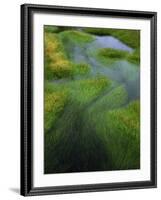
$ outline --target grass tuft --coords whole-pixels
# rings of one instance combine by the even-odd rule
[[[140,51],[141,50],[137,49],[135,51],[131,53],[127,56],[127,60],[132,63],[137,64],[139,65],[140,63]]]
[[[107,64],[120,60],[126,60],[132,63],[137,64],[139,65],[140,63],[140,53],[138,49],[137,49],[134,51],[130,53],[126,51],[120,50],[109,48],[102,48],[98,50],[95,54],[96,58],[103,63]]]
[[[74,100],[75,101],[79,103],[79,104],[83,104],[89,102],[101,92],[105,89],[111,85],[111,81],[105,77],[99,76],[98,77],[86,79],[85,80],[81,80],[73,81],[70,85],[71,91],[71,95]]]
[[[67,104],[68,98],[68,94],[67,90],[61,90],[61,91],[57,89],[56,91],[54,88],[51,84],[50,86],[46,86],[45,95],[45,111],[44,109],[45,114],[44,119],[45,119],[44,124],[45,133],[46,133],[50,130],[52,126],[54,126],[55,121],[63,110],[66,104]]]
[[[119,110],[113,110],[106,114],[107,125],[106,132],[106,137],[108,149],[108,151],[110,151],[111,162],[114,168],[117,169],[138,169],[140,166],[140,118],[139,120],[140,112],[140,106],[139,101],[135,101],[131,103],[127,106],[128,107],[117,109]]]
[[[84,63],[74,63],[70,61],[67,57],[65,53],[64,48],[60,39],[57,34],[45,32],[45,78],[48,80],[50,80],[54,78],[58,79],[62,78],[71,77],[71,78],[75,75],[81,75],[89,72],[90,68],[88,64]]]
[[[78,44],[82,44],[92,42],[94,40],[94,36],[90,35],[90,34],[74,30],[68,30],[60,33],[60,37],[62,40],[63,41],[67,41],[65,40],[71,41]]]

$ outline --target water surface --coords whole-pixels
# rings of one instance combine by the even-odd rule
[[[114,37],[112,36],[94,36],[95,38],[92,42],[84,44],[85,45],[75,45],[77,44],[71,42],[67,43],[64,44],[65,48],[68,53],[69,58],[73,61],[77,63],[86,63],[90,65],[91,71],[90,69],[90,74],[87,75],[95,77],[97,75],[101,75],[106,76],[116,83],[114,84],[116,85],[123,84],[125,87],[127,91],[129,97],[129,101],[134,100],[140,97],[140,77],[139,66],[136,65],[129,62],[125,60],[118,60],[108,64],[104,64],[99,61],[96,57],[91,53],[98,50],[102,48],[111,48],[129,52],[133,52],[133,49]],[[83,79],[88,77],[84,76],[77,76],[76,79],[78,78]],[[66,80],[64,78],[63,82],[68,80]]]

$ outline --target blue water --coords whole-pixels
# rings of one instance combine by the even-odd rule
[[[110,48],[122,50],[131,52],[134,50],[123,43],[119,40],[111,36],[96,36],[95,39],[90,45],[96,48]]]
[[[136,65],[129,62],[125,60],[119,60],[108,64],[104,64],[98,61],[92,53],[94,51],[98,50],[102,48],[110,48],[117,49],[129,52],[133,52],[133,49],[114,37],[110,36],[95,36],[95,40],[89,43],[85,43],[84,45],[78,45],[76,44],[71,42],[67,44],[64,44],[67,52],[68,52],[68,55],[73,62],[80,63],[87,63],[91,66],[90,74],[88,74],[88,76],[92,76],[101,75],[106,76],[115,82],[115,85],[118,85],[123,84],[125,87],[127,91],[129,97],[129,101],[136,99],[140,97],[140,75],[139,66]],[[87,78],[84,74],[83,76],[79,76],[75,78],[77,79],[81,78],[79,79]],[[71,80],[64,79],[58,82],[63,82],[69,81]]]

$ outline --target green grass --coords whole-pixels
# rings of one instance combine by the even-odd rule
[[[90,72],[90,66],[88,64],[81,62],[83,63],[74,63],[73,66],[73,75],[84,75]]]
[[[106,93],[99,100],[95,102],[94,106],[91,108],[93,109],[92,112],[96,113],[97,111],[103,113],[105,111],[120,107],[126,103],[128,98],[128,97],[125,87],[121,85],[122,86],[119,86],[115,88],[111,91]]]
[[[139,121],[140,113],[140,106],[139,101],[136,101],[131,103],[125,108],[119,108],[121,109],[111,111],[105,115],[107,122],[106,132],[105,134],[106,136],[107,146],[111,163],[114,169],[136,169],[140,167],[140,119]]]
[[[102,28],[84,28],[83,30],[88,33],[94,34],[97,35],[109,35],[113,36],[117,38],[126,44],[133,48],[139,48],[140,46],[140,31],[138,30],[134,30],[118,29]]]
[[[55,121],[60,115],[64,109],[64,108],[67,103],[71,104],[75,103],[79,106],[84,104],[90,101],[100,93],[105,88],[110,86],[110,82],[111,81],[106,78],[102,77],[98,77],[96,78],[73,81],[61,85],[52,83],[51,84],[46,82],[45,83],[45,132],[48,132],[52,126],[54,126]]]
[[[134,51],[129,53],[129,52],[121,50],[109,48],[102,48],[100,49],[96,52],[94,52],[94,56],[100,61],[105,64],[107,64],[120,60],[126,60],[132,63],[139,65],[140,63],[140,53],[138,49]]]
[[[59,78],[71,76],[72,72],[72,64],[67,58],[65,54],[63,46],[57,35],[57,34],[45,32],[45,71],[45,79]]]
[[[66,44],[71,45],[77,45],[83,47],[94,39],[93,35],[76,30],[65,27],[59,27],[45,26],[45,47],[44,51],[45,55],[45,78],[44,113],[45,149],[44,153],[45,159],[45,173],[55,173],[98,171],[130,169],[138,169],[140,166],[140,105],[139,100],[129,103],[127,91],[124,85],[118,85],[105,76],[99,75],[91,77],[90,71],[92,66],[84,62],[78,63],[71,61],[67,55]],[[132,53],[108,48],[101,49],[97,52],[94,52],[99,61],[106,63],[121,60],[127,60],[138,65],[140,61],[139,42],[139,31],[106,29],[91,29],[85,28],[86,32],[97,34],[97,31],[104,35],[112,35],[135,49]],[[125,74],[126,77],[132,77],[134,74]],[[55,79],[63,79],[58,81]]]
[[[131,53],[127,56],[127,60],[132,63],[137,64],[139,65],[140,63],[140,51],[141,50],[137,49],[135,51]]]
[[[100,50],[98,54],[99,54],[99,55],[104,57],[108,57],[112,59],[122,59],[126,57],[127,53],[127,51],[120,50],[116,49],[108,48],[103,48],[101,49]]]
[[[89,116],[86,120],[88,123],[84,125],[84,130],[91,130],[92,126],[97,135],[101,137],[105,142],[106,146],[106,150],[108,159],[107,158],[106,168],[109,170],[136,169],[140,167],[140,125],[139,121],[140,113],[139,101],[135,101],[126,106],[127,107],[119,108],[123,102],[124,103],[126,98],[121,102],[113,105],[114,97],[112,103],[114,109],[107,103],[108,108],[102,109],[102,106],[100,102],[100,112],[95,108],[93,111],[93,115],[90,111]],[[97,116],[94,116],[94,111],[97,111]],[[122,94],[123,95],[124,91]]]
[[[88,128],[90,124],[96,131],[99,134],[104,133],[102,132],[106,131],[106,126],[108,122],[106,120],[106,113],[107,113],[111,110],[120,108],[121,107],[126,104],[128,99],[128,95],[124,86],[120,85],[122,86],[119,86],[110,91],[108,91],[103,95],[95,102],[88,108],[86,118]],[[96,114],[97,112],[97,116]]]
[[[86,112],[86,108],[90,103],[92,101],[107,88],[111,86],[110,80],[104,77],[97,77],[83,80],[71,81],[71,82],[56,86],[56,85],[52,87],[51,83],[46,89],[46,91],[51,93],[54,89],[57,93],[57,91],[61,91],[65,89],[68,91],[68,100],[67,105],[62,114],[54,121],[54,125],[48,134],[45,135],[45,173],[57,172],[76,171],[80,168],[81,170],[94,169],[99,169],[100,163],[96,164],[94,160],[91,162],[90,160],[94,155],[95,159],[100,159],[100,162],[104,162],[102,156],[104,157],[106,153],[103,149],[102,139],[96,135],[91,133],[86,135],[81,130],[83,126],[84,114]],[[93,151],[96,145],[98,145],[100,149],[97,151],[97,155],[93,154]],[[84,155],[89,153],[89,156]],[[88,152],[85,151],[88,150]],[[89,164],[86,163],[89,162]]]
[[[71,78],[75,75],[80,75],[88,73],[90,70],[90,68],[88,64],[84,63],[74,63],[69,60],[66,55],[62,42],[58,36],[57,34],[49,32],[48,33],[48,29],[45,33],[45,79],[50,80],[54,78],[58,79],[63,78]]]
[[[106,64],[122,59],[120,60],[126,59],[126,58],[128,54],[128,53],[129,52],[120,50],[109,48],[101,48],[103,49],[99,49],[97,53],[96,51],[96,56],[100,62],[101,61],[103,63],[108,63]]]
[[[74,28],[75,27],[66,26],[68,27],[64,26],[57,26],[49,25],[45,25],[44,27],[44,31],[50,33],[59,33],[63,31],[69,30],[73,30]]]
[[[128,30],[118,29],[94,28],[84,28],[83,30],[88,33],[94,34],[97,35],[110,35],[115,37],[124,43],[133,48],[134,48],[134,52],[127,54],[123,51],[123,53],[119,52],[119,50],[116,50],[116,51],[112,53],[113,58],[114,56],[113,60],[118,58],[119,60],[120,56],[125,58],[126,59],[130,62],[134,63],[135,64],[140,64],[140,31],[138,30]],[[103,56],[105,50],[101,50]],[[111,56],[110,54],[109,57]],[[112,62],[112,59],[111,60]]]
[[[53,26],[45,25],[44,28],[44,32],[52,33],[56,33],[59,32],[59,27],[55,26]]]
[[[89,102],[101,92],[106,88],[110,86],[111,85],[111,81],[105,77],[99,76],[98,77],[86,79],[85,80],[81,80],[73,81],[73,82],[69,84],[72,100],[73,101],[77,102],[80,105]]]
[[[44,128],[45,134],[52,128],[55,122],[55,121],[60,115],[64,109],[64,108],[68,101],[68,93],[67,89],[63,89],[62,87],[60,91],[59,87],[57,88],[52,85],[45,83],[45,94],[44,99],[45,97],[44,103],[45,101],[44,110],[45,115],[44,118]]]
[[[69,30],[62,32],[59,34],[62,41],[64,42],[68,41],[68,42],[70,41],[74,43],[77,43],[79,45],[83,44],[88,43],[94,40],[94,36],[90,35],[90,34],[74,30]]]
[[[108,170],[131,169],[139,168],[139,161],[140,157],[139,150],[139,120],[138,122],[139,114],[139,103],[138,101],[131,103],[127,106],[122,108],[118,108],[127,102],[127,95],[123,86],[121,86],[108,93],[108,95],[103,96],[97,100],[85,107],[77,103],[77,101],[74,102],[66,108],[61,117],[57,122],[55,128],[50,134],[46,135],[45,140],[46,147],[45,156],[46,157],[45,164],[45,173],[51,173],[54,171],[55,173],[87,171]]]

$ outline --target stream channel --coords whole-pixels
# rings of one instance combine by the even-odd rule
[[[113,87],[115,87],[119,85],[124,85],[127,91],[128,95],[128,102],[139,98],[140,96],[140,67],[135,64],[129,62],[125,60],[121,59],[108,64],[104,64],[104,63],[98,61],[98,60],[92,53],[102,48],[110,48],[130,52],[130,53],[134,51],[133,49],[114,37],[112,36],[93,36],[95,37],[93,41],[82,45],[78,45],[70,40],[69,41],[64,43],[65,51],[67,52],[68,56],[73,62],[78,63],[87,63],[90,67],[90,73],[86,76],[76,76],[75,79],[82,79],[90,77],[94,77],[97,75],[101,75],[105,76],[113,81]],[[62,79],[60,80],[56,80],[53,82],[58,83],[63,83],[70,80],[66,79]]]

